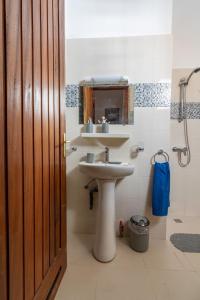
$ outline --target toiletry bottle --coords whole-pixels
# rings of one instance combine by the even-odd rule
[[[104,115],[102,118],[102,122],[99,121],[99,123],[103,124],[102,125],[102,133],[109,133],[109,124],[106,118],[105,117]]]
[[[86,129],[86,133],[93,133],[93,123],[91,117],[90,119],[89,117],[88,122],[85,127]]]

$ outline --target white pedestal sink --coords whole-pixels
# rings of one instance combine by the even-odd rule
[[[97,217],[96,226],[96,230],[95,241],[93,251],[95,258],[99,261],[104,262],[108,262],[113,260],[116,254],[116,244],[115,221],[115,186],[117,179],[123,178],[132,174],[134,170],[134,166],[126,163],[116,164],[103,163],[99,162],[90,164],[91,163],[81,162],[79,164],[80,171],[96,179],[98,184],[99,196]]]

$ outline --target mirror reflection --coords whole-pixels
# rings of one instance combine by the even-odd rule
[[[133,104],[133,88],[131,84],[130,86],[127,79],[123,82],[115,83],[100,82],[102,83],[91,83],[83,81],[80,85],[81,102],[80,109],[80,123],[87,123],[90,118],[94,124],[98,124],[103,117],[111,124],[132,124]]]

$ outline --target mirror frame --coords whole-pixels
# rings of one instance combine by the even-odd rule
[[[83,121],[85,125],[87,123],[89,118],[91,118],[94,123],[95,115],[94,92],[96,90],[122,90],[123,92],[123,118],[122,123],[116,125],[119,125],[128,124],[129,118],[129,90],[130,86],[128,85],[111,85],[107,86],[105,85],[91,86],[83,85],[85,86],[81,86],[82,90],[83,104]]]

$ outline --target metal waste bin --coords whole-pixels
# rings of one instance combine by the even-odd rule
[[[130,245],[132,249],[138,252],[144,252],[148,250],[149,242],[149,228],[150,222],[146,217],[138,215],[134,216],[133,215],[128,223],[128,225],[130,236]]]

